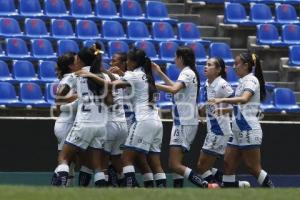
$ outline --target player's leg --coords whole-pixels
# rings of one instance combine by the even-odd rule
[[[223,187],[239,187],[238,181],[236,181],[236,177],[235,174],[240,162],[241,158],[241,153],[238,147],[232,146],[227,146],[224,157],[224,168],[223,183]]]

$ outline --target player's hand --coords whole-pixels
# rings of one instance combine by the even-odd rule
[[[151,62],[151,67],[154,73],[155,72],[159,74],[161,71],[162,73],[160,66],[155,63]]]
[[[120,76],[123,76],[124,74],[124,73],[120,68],[116,66],[111,66],[113,67],[110,67],[108,71],[112,73],[117,74]]]
[[[222,99],[220,98],[213,98],[208,100],[208,104],[211,105],[222,103]]]

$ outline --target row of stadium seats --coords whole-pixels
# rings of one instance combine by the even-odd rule
[[[264,3],[268,4],[281,3],[298,4],[300,4],[300,0],[228,0],[229,2],[244,3]]]
[[[6,51],[2,50],[0,45],[0,58],[5,60],[12,59],[22,59],[37,60],[41,59],[48,60],[56,60],[57,56],[59,56],[67,52],[75,52],[75,53],[79,51],[79,46],[77,42],[73,40],[58,40],[56,45],[57,47],[57,53],[58,54],[54,53],[54,48],[49,40],[45,39],[34,39],[30,40],[31,54],[29,51],[25,40],[18,38],[9,38],[5,40]],[[147,41],[138,41],[133,44],[138,48],[143,49],[150,58],[154,61],[161,63],[174,62],[175,57],[175,53],[179,45],[177,42],[161,42],[158,44],[159,54],[157,53],[154,43]],[[219,57],[223,58],[226,64],[232,65],[234,61],[230,47],[225,43],[211,43],[209,47],[209,57]],[[111,59],[113,54],[117,52],[127,52],[129,49],[129,45],[124,41],[109,41],[107,44],[107,53],[103,54],[103,59],[106,61]],[[202,43],[196,42],[192,42],[190,43],[185,43],[185,45],[189,46],[194,49],[197,63],[201,64],[205,64],[207,59],[207,54],[204,47]],[[93,40],[83,41],[83,46],[91,46],[95,41]],[[100,41],[96,41],[99,43],[102,45],[102,48],[106,53],[104,44]]]
[[[83,18],[85,19],[102,20],[106,19],[111,20],[141,20],[149,22],[154,21],[162,21],[175,22],[178,20],[170,19],[168,16],[168,12],[166,6],[162,2],[152,1],[147,1],[145,4],[145,13],[142,9],[140,3],[134,0],[124,0],[121,2],[119,14],[117,11],[114,1],[110,0],[95,0],[95,8],[93,9],[90,0],[70,0],[70,10],[67,9],[64,0],[45,0],[42,7],[39,0],[19,0],[18,10],[13,0],[0,0],[0,16],[28,17],[49,18],[60,18],[71,19],[73,18],[78,19]]]
[[[247,26],[251,26],[259,24],[267,23],[271,23],[279,25],[291,23],[299,24],[300,22],[295,7],[291,5],[287,4],[277,4],[275,10],[275,20],[272,14],[270,7],[265,4],[250,4],[250,14],[248,18],[245,7],[239,3],[225,3],[224,19],[224,23],[231,24],[237,24]]]
[[[18,22],[13,18],[0,18],[0,36],[5,37],[41,38],[58,39],[74,39],[83,40],[90,39],[115,40],[129,40],[133,41],[140,40],[151,40],[159,42],[162,41],[178,41],[182,42],[197,41],[207,44],[210,42],[200,38],[201,36],[197,26],[193,23],[178,23],[178,38],[174,33],[173,27],[167,22],[152,22],[152,37],[145,23],[138,21],[128,21],[126,25],[127,27],[127,36],[121,23],[117,21],[109,21],[103,20],[101,23],[102,27],[98,29],[97,24],[91,20],[76,20],[76,35],[74,32],[70,21],[63,19],[51,19],[51,32],[49,35],[44,21],[40,19],[31,19],[29,18],[25,19],[25,33],[22,32]],[[102,30],[101,35],[99,30]]]
[[[25,60],[14,60],[12,66],[12,74],[10,71],[8,66],[6,62],[0,60],[0,82],[9,82],[13,83],[20,82],[42,82],[40,83],[48,82],[52,82],[57,81],[57,79],[55,71],[56,66],[56,62],[52,61],[42,61],[42,60],[38,62],[38,72],[36,75],[35,70],[33,63],[30,62]]]
[[[277,27],[271,24],[259,24],[261,25],[257,25],[257,35],[256,33],[257,44],[263,45],[280,46],[299,45],[300,43],[300,25],[288,24],[282,26],[282,33],[280,38],[279,33]]]

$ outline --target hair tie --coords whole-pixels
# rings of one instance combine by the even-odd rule
[[[93,44],[92,48],[94,51],[94,55],[96,56],[100,54],[103,54],[104,52],[105,51],[101,51],[101,50],[97,48],[96,44]]]
[[[254,63],[255,66],[256,62],[256,56],[253,52],[252,57],[252,59]]]

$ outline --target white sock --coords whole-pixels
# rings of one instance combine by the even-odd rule
[[[235,182],[236,180],[236,176],[234,175],[223,175],[222,180],[224,182]]]
[[[217,168],[213,168],[212,167],[211,172],[213,176],[217,173],[218,169]]]
[[[130,173],[135,173],[135,170],[133,165],[129,165],[124,167],[123,168],[123,174]]]
[[[181,175],[174,173],[172,174],[173,180],[176,179],[183,179],[185,178]]]
[[[153,175],[153,173],[147,173],[143,174],[143,180],[146,181],[153,181],[154,180]]]
[[[207,170],[207,171],[202,174],[201,173],[201,178],[204,179],[207,177],[212,175],[212,174],[211,170]]]
[[[155,174],[154,175],[154,180],[159,180],[166,179],[166,174],[164,173],[157,173]]]
[[[192,171],[190,168],[186,167],[185,171],[184,172],[184,177],[187,178],[188,178],[190,174]]]
[[[104,172],[96,172],[94,175],[94,182],[96,182],[100,180],[105,180],[105,176]]]
[[[261,170],[259,176],[257,180],[260,185],[262,185],[267,175],[267,172],[263,170]]]
[[[108,181],[108,175],[105,175],[105,181]]]
[[[69,173],[69,166],[66,164],[62,164],[58,165],[55,171],[58,172],[65,172]]]

